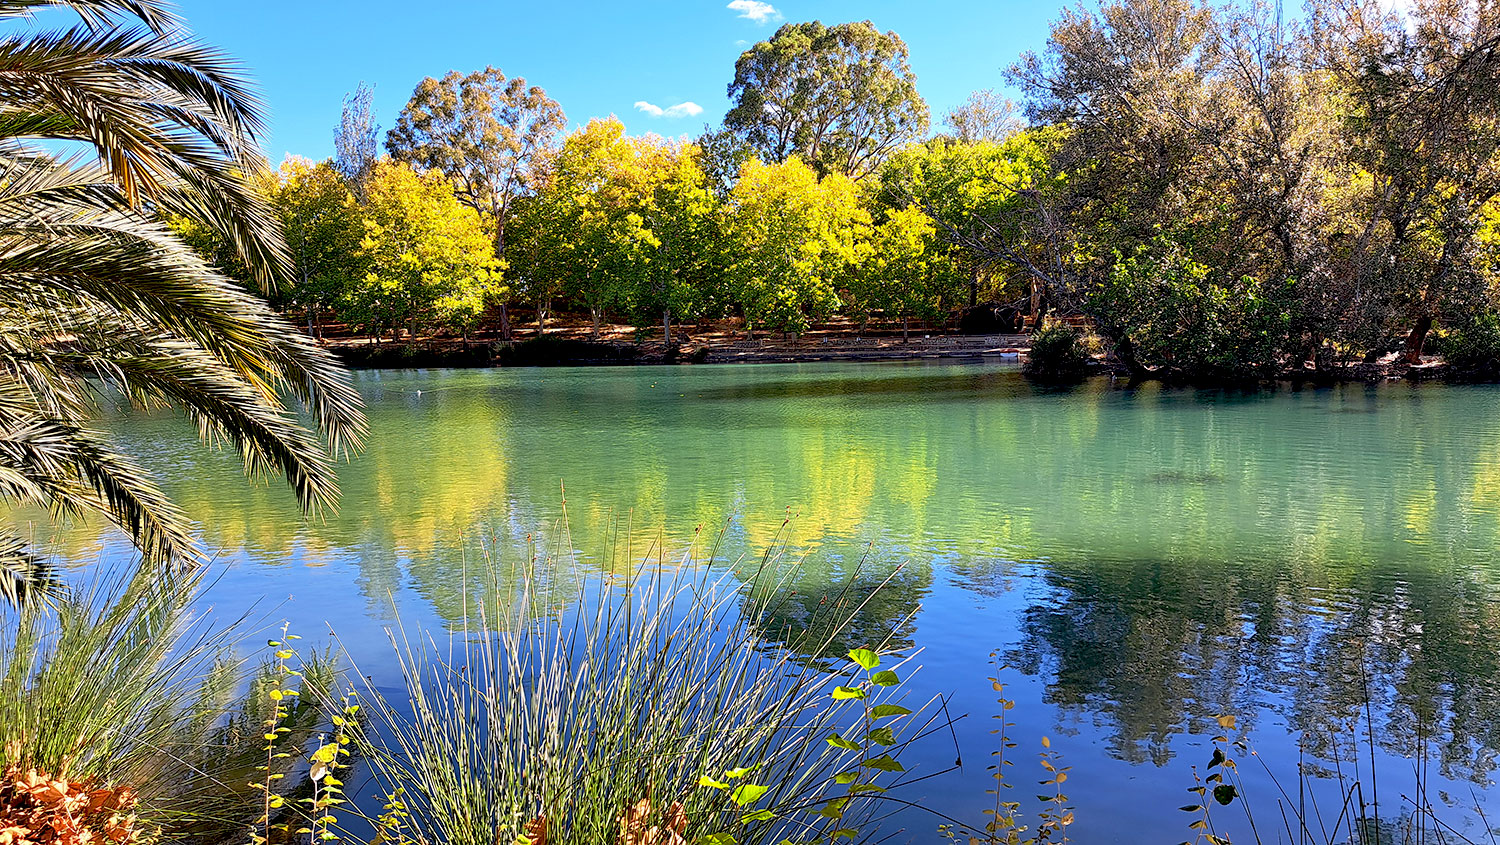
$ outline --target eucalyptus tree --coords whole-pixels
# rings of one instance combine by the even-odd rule
[[[741,135],[768,163],[780,163],[795,155],[817,170],[820,176],[835,172],[857,179],[874,172],[893,151],[927,133],[930,111],[917,91],[915,75],[909,67],[907,46],[895,32],[880,33],[869,20],[828,27],[815,21],[783,25],[770,40],[755,44],[737,59],[734,79],[727,88],[733,106],[724,119],[724,127]]]
[[[1025,123],[1015,102],[1001,96],[991,89],[973,91],[963,103],[951,110],[945,117],[943,122],[957,140],[966,143],[989,142],[1001,142],[1025,128]]]
[[[190,219],[221,232],[260,287],[269,290],[289,279],[291,264],[277,218],[245,177],[265,168],[255,140],[264,127],[262,109],[236,62],[190,38],[164,3],[154,0],[0,0],[0,17],[15,25],[0,37],[0,442],[0,496],[14,504],[40,505],[62,514],[98,512],[119,526],[151,561],[186,564],[203,558],[188,517],[167,498],[148,472],[94,425],[101,406],[123,399],[139,407],[176,407],[195,421],[205,439],[233,443],[250,471],[284,475],[304,508],[311,513],[336,503],[335,458],[357,448],[367,427],[358,395],[334,359],[277,317],[261,299],[210,267],[161,221],[168,214]],[[0,591],[17,602],[49,583],[44,562],[12,529],[0,532]],[[48,6],[72,12],[77,22],[63,30],[39,31],[28,26],[30,13]],[[323,440],[302,423],[287,398],[307,404]]]
[[[538,167],[567,123],[562,108],[538,86],[528,86],[524,77],[507,78],[498,68],[491,67],[465,75],[452,70],[441,79],[425,78],[418,86],[387,137],[387,148],[393,158],[424,170],[439,170],[454,183],[458,199],[492,220],[496,255],[504,256],[511,203],[536,185]],[[502,299],[502,331],[509,337],[509,319]]]

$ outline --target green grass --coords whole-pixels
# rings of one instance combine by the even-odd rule
[[[502,580],[525,585],[517,601],[500,606],[475,595],[462,630],[440,634],[397,626],[390,631],[405,681],[404,695],[391,698],[366,690],[371,719],[361,749],[387,793],[403,795],[415,839],[447,845],[510,845],[539,817],[545,817],[551,845],[615,842],[627,808],[639,808],[643,825],[672,825],[674,815],[689,842],[828,841],[832,831],[858,828],[879,803],[879,790],[900,780],[899,765],[869,762],[899,749],[923,728],[894,709],[880,710],[890,735],[873,726],[872,709],[899,694],[899,688],[869,682],[870,673],[845,659],[819,660],[801,656],[825,654],[868,595],[847,591],[822,614],[771,632],[761,628],[764,620],[781,619],[782,578],[795,564],[779,543],[756,561],[718,562],[714,549],[690,550],[672,562],[655,549],[639,564],[623,548],[606,556],[604,570],[619,576],[576,576],[573,584],[550,583],[565,555],[531,555],[527,570]],[[579,597],[554,608],[551,588]]]

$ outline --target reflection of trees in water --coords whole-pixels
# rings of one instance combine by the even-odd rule
[[[1021,670],[1048,677],[1047,700],[1065,710],[1089,716],[1112,729],[1111,752],[1125,760],[1166,763],[1173,736],[1222,713],[1237,713],[1246,727],[1265,709],[1283,716],[1291,729],[1304,735],[1310,754],[1329,757],[1332,731],[1363,721],[1367,697],[1374,712],[1377,743],[1395,754],[1413,754],[1424,732],[1445,777],[1488,781],[1500,740],[1494,714],[1500,703],[1500,663],[1488,634],[1500,624],[1500,587],[1486,574],[1461,568],[1401,572],[1395,565],[1375,563],[1333,578],[1266,563],[1192,563],[1190,578],[1182,562],[1140,561],[1092,564],[1052,563],[1044,575],[1049,594],[1022,612],[1021,641],[1006,658]]]
[[[766,640],[816,660],[840,660],[853,648],[868,647],[886,654],[905,652],[915,644],[914,612],[931,590],[933,573],[931,564],[908,564],[896,566],[866,560],[851,566],[845,559],[831,555],[822,560],[806,560],[790,576],[778,579],[761,599],[764,610],[755,628]]]
[[[684,551],[699,523],[708,532],[738,514],[717,559],[728,562],[783,542],[811,552],[786,583],[762,630],[774,637],[806,636],[826,598],[852,580],[863,592],[905,560],[891,587],[859,611],[840,646],[920,640],[905,618],[932,589],[935,565],[963,589],[993,593],[1040,580],[1049,595],[1024,612],[1015,661],[1055,676],[1053,700],[1116,725],[1116,754],[1134,760],[1163,759],[1171,737],[1196,718],[1234,709],[1248,722],[1268,696],[1300,729],[1343,713],[1362,696],[1359,659],[1377,679],[1387,734],[1404,743],[1422,713],[1449,735],[1444,762],[1455,771],[1488,771],[1488,752],[1499,743],[1486,707],[1496,659],[1479,635],[1497,620],[1487,598],[1500,538],[1500,436],[1493,431],[1493,392],[1396,387],[1244,395],[1146,386],[1116,390],[1100,379],[1070,391],[1039,393],[1014,373],[978,368],[873,367],[362,373],[374,431],[368,452],[342,471],[343,509],[322,523],[304,521],[279,485],[246,486],[235,458],[180,446],[181,421],[152,415],[119,427],[127,446],[166,476],[168,492],[203,524],[206,542],[252,564],[286,569],[324,564],[350,568],[372,616],[383,614],[392,594],[413,593],[452,622],[490,577],[528,564],[528,537],[549,553],[569,536],[585,571],[621,571],[612,548],[626,547],[633,567],[658,537],[669,536],[668,561]],[[94,534],[61,534],[61,555],[90,564],[97,557]],[[881,560],[855,577],[855,556],[871,540]],[[552,574],[559,596],[577,579],[561,568]],[[560,529],[564,479],[572,534]],[[796,515],[791,535],[776,539],[787,510]]]

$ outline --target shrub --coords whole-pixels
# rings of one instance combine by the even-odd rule
[[[1484,312],[1462,325],[1446,333],[1441,345],[1442,354],[1452,369],[1455,378],[1468,381],[1491,381],[1500,379],[1500,316],[1493,312]]]
[[[1236,380],[1273,377],[1291,344],[1290,284],[1270,282],[1252,277],[1233,278],[1193,258],[1187,249],[1165,236],[1158,237],[1129,256],[1118,256],[1106,279],[1089,294],[1086,307],[1106,335],[1118,343],[1128,343],[1138,364],[1191,379]]]
[[[1046,381],[1070,381],[1082,379],[1092,358],[1089,342],[1077,331],[1062,322],[1050,322],[1034,335],[1024,368],[1027,375]]]

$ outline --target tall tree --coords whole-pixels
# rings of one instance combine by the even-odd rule
[[[719,269],[724,253],[721,237],[720,203],[703,168],[703,151],[696,145],[647,138],[638,141],[642,148],[637,167],[629,174],[637,197],[636,205],[645,231],[648,250],[640,287],[633,298],[637,313],[651,313],[662,321],[665,345],[673,344],[672,320],[696,317],[718,294]]]
[[[365,232],[363,218],[349,185],[330,161],[316,164],[306,159],[290,158],[283,163],[271,189],[271,204],[281,219],[295,267],[295,278],[285,298],[303,309],[309,334],[318,335],[317,315],[332,306],[367,273],[360,249]],[[360,177],[366,190],[374,173],[374,163]]]
[[[359,254],[369,267],[363,278],[345,297],[351,315],[375,333],[405,327],[410,337],[422,330],[442,326],[468,337],[490,299],[499,293],[500,270],[489,231],[480,213],[456,200],[451,183],[439,172],[418,173],[406,164],[383,160],[374,167],[368,189],[369,199],[365,207],[365,232]]]
[[[1480,238],[1486,205],[1500,195],[1500,8],[1491,2],[1470,3],[1459,0],[1420,0],[1401,13],[1370,3],[1325,0],[1312,5],[1312,44],[1318,45],[1312,67],[1331,76],[1348,110],[1338,135],[1350,162],[1361,170],[1361,183],[1343,242],[1353,277],[1386,297],[1400,325],[1407,328],[1406,359],[1418,363],[1427,334],[1445,311],[1471,311],[1486,297],[1486,274],[1481,271]]]
[[[955,257],[969,275],[968,303],[977,304],[983,286],[986,297],[1011,297],[1029,284],[1033,292],[1033,312],[1040,312],[1049,287],[1063,283],[1071,244],[1062,239],[1055,207],[1068,179],[1055,171],[1052,160],[1065,134],[1054,128],[1024,130],[1003,142],[960,143],[942,136],[901,150],[881,169],[878,204],[895,209],[916,207],[930,216],[939,233],[959,252]]]
[[[1022,129],[1025,125],[1014,102],[999,95],[991,89],[973,91],[964,102],[950,111],[944,118],[944,123],[958,140],[965,143],[974,143],[984,141],[1001,142]]]
[[[926,133],[929,123],[929,109],[918,93],[905,44],[894,32],[880,33],[869,20],[827,27],[815,21],[783,25],[769,41],[759,42],[741,55],[727,92],[733,104],[725,119],[725,127],[742,135],[769,163],[781,163],[795,154],[821,174],[838,173],[857,179],[875,171],[890,152]]]
[[[909,318],[930,319],[942,316],[963,293],[966,277],[950,245],[942,239],[932,219],[921,208],[909,206],[891,210],[871,231],[868,244],[858,263],[851,287],[852,305],[861,311],[879,310],[902,319],[903,340],[909,338]]]
[[[503,254],[506,220],[511,202],[529,187],[536,156],[552,144],[567,122],[561,107],[538,86],[528,86],[524,77],[507,78],[499,69],[491,67],[463,76],[454,70],[440,79],[423,79],[387,137],[387,147],[393,158],[422,170],[438,170],[453,182],[458,199],[496,222],[496,251]]]
[[[747,328],[767,327],[788,332],[804,332],[811,320],[829,315],[840,305],[837,288],[858,262],[860,233],[871,223],[854,181],[837,173],[818,180],[815,171],[795,157],[779,164],[747,163],[727,205],[726,234],[732,246],[732,260],[726,271],[730,292],[745,314]]]
[[[590,312],[594,337],[598,337],[607,311],[618,306],[629,307],[642,282],[652,243],[639,207],[639,195],[629,174],[639,169],[644,145],[626,136],[624,126],[617,118],[595,119],[567,139],[557,159],[549,188],[554,230],[546,235],[556,241],[553,250],[559,256],[548,264],[563,277],[563,288]]]
[[[189,562],[203,558],[186,514],[172,504],[142,467],[94,427],[102,400],[113,391],[141,407],[181,407],[206,437],[233,442],[250,470],[281,473],[309,511],[335,503],[333,456],[358,445],[366,428],[358,394],[333,358],[273,314],[264,302],[210,267],[160,221],[166,213],[189,218],[223,233],[255,280],[268,286],[288,279],[291,264],[278,220],[244,176],[265,167],[256,147],[264,116],[246,81],[220,53],[191,39],[173,15],[155,0],[0,0],[0,19],[24,22],[39,5],[72,10],[82,21],[64,31],[10,31],[0,38],[0,101],[7,116],[0,128],[0,364],[0,498],[66,512],[97,512],[115,522],[152,561]],[[14,601],[36,586],[37,559],[16,534],[0,533],[0,591]],[[287,405],[288,396],[305,402],[328,442],[324,445]],[[96,159],[66,158],[56,153],[56,141],[85,145]]]
[[[379,127],[373,112],[373,87],[361,82],[354,92],[343,100],[340,125],[335,130],[335,153],[333,165],[357,196],[363,199],[365,186],[378,158],[378,139]]]
[[[567,124],[562,108],[538,86],[528,86],[523,77],[507,78],[498,68],[491,67],[464,76],[453,70],[441,79],[425,78],[417,87],[386,140],[391,157],[424,170],[438,170],[451,180],[461,201],[490,218],[494,229],[495,254],[504,257],[511,203],[535,182],[535,167]],[[506,303],[501,299],[502,332],[509,338],[510,328]]]

